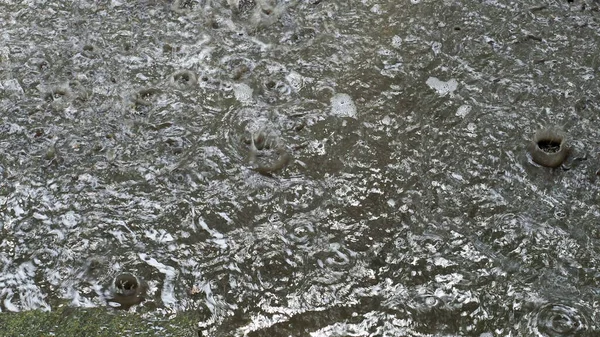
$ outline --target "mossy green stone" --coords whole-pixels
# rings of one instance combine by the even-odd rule
[[[69,307],[63,307],[54,311],[46,312],[36,310],[17,313],[0,313],[0,336],[23,337],[32,337],[53,336],[60,337],[89,336],[110,337],[129,336],[194,337],[198,336],[197,325],[203,315],[197,312],[190,311],[179,314],[170,318],[142,318],[139,313],[117,311],[107,307],[85,309]]]

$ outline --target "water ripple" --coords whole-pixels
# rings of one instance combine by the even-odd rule
[[[529,322],[530,332],[540,337],[574,337],[587,336],[588,330],[590,326],[588,322],[589,320],[585,312],[578,308],[564,304],[558,303],[548,303],[539,307],[531,317]]]

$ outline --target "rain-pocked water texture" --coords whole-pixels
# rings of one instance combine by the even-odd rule
[[[198,312],[197,336],[478,336],[592,337],[600,334],[600,113],[598,2],[590,0],[555,1],[313,0],[28,1],[3,0],[0,11],[0,314],[62,307],[122,310],[159,319],[183,312]],[[541,130],[553,130],[561,139],[541,139]],[[560,159],[547,165],[540,159],[560,152]]]

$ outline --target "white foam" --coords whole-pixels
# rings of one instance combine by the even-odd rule
[[[303,76],[296,72],[293,71],[286,75],[286,80],[294,92],[298,92],[302,89],[304,85],[304,81]]]
[[[234,95],[236,99],[242,103],[251,103],[252,101],[253,89],[249,86],[247,84],[241,83],[239,84],[235,84],[233,87]]]
[[[439,95],[444,96],[450,93],[450,94],[456,90],[458,86],[458,82],[454,79],[450,79],[450,80],[446,82],[442,81],[435,77],[429,77],[426,83],[429,87],[435,90]]]
[[[471,111],[472,107],[468,105],[462,105],[457,109],[456,116],[464,118],[467,114]]]
[[[392,37],[392,46],[395,48],[400,48],[402,44],[403,40],[402,38],[396,35]]]
[[[20,95],[24,93],[24,90],[16,79],[9,79],[0,83],[0,89],[7,92],[12,92]]]
[[[12,299],[13,295],[12,291],[9,289],[8,288],[9,297],[5,298],[3,303],[5,308],[9,311],[12,312],[18,312],[20,311],[18,307],[12,303]]]
[[[353,101],[350,95],[342,93],[334,95],[331,99],[331,114],[336,116],[343,117],[349,117],[356,118],[357,112],[356,106]]]
[[[155,267],[160,272],[164,274],[165,278],[162,289],[161,294],[161,299],[164,305],[169,308],[174,306],[177,302],[177,300],[174,291],[174,281],[177,275],[177,271],[172,267],[159,262],[155,259],[148,256],[150,255],[143,253],[138,253],[140,259],[145,262],[149,265]]]

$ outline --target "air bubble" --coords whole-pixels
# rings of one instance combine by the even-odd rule
[[[567,215],[566,211],[562,210],[556,210],[554,213],[555,218],[558,219],[564,219]]]
[[[196,85],[197,81],[196,75],[192,71],[186,70],[181,70],[172,74],[169,79],[170,83],[176,87],[182,89],[186,88],[190,88]]]
[[[414,297],[406,303],[408,307],[412,309],[418,313],[423,313],[430,312],[434,310],[439,309],[445,305],[441,298],[432,294],[421,294]]]
[[[561,130],[550,128],[542,129],[537,131],[529,145],[529,152],[534,162],[540,165],[553,168],[560,166],[565,160],[569,154],[569,148],[567,145],[566,136]]]
[[[65,99],[71,96],[72,94],[70,89],[66,86],[56,86],[58,87],[54,87],[47,91],[44,95],[44,100],[47,102],[52,102],[58,100]]]
[[[139,91],[138,92],[134,100],[137,106],[138,105],[147,106],[151,106],[152,104],[151,100],[153,96],[154,96],[160,93],[160,90],[155,88],[146,88]]]
[[[46,71],[49,67],[49,62],[43,58],[32,58],[27,61],[27,66],[30,68],[34,68],[41,72]]]
[[[296,31],[292,31],[287,33],[285,37],[284,36],[280,42],[299,43],[299,42],[306,41],[312,39],[316,36],[316,32],[314,28],[309,27],[305,27]]]
[[[141,303],[144,299],[146,289],[146,285],[139,278],[132,274],[128,273],[123,273],[115,277],[113,284],[113,293],[107,300],[108,304],[116,308],[126,310],[132,306]],[[113,305],[110,303],[117,303],[118,305]]]
[[[90,44],[86,44],[82,49],[82,55],[86,57],[91,59],[96,57],[97,48]]]
[[[171,7],[173,11],[179,14],[184,14],[188,12],[193,11],[196,7],[200,7],[198,1],[192,0],[175,0],[172,5]]]
[[[164,54],[171,54],[174,50],[174,48],[172,46],[168,44],[164,44],[162,48]]]

